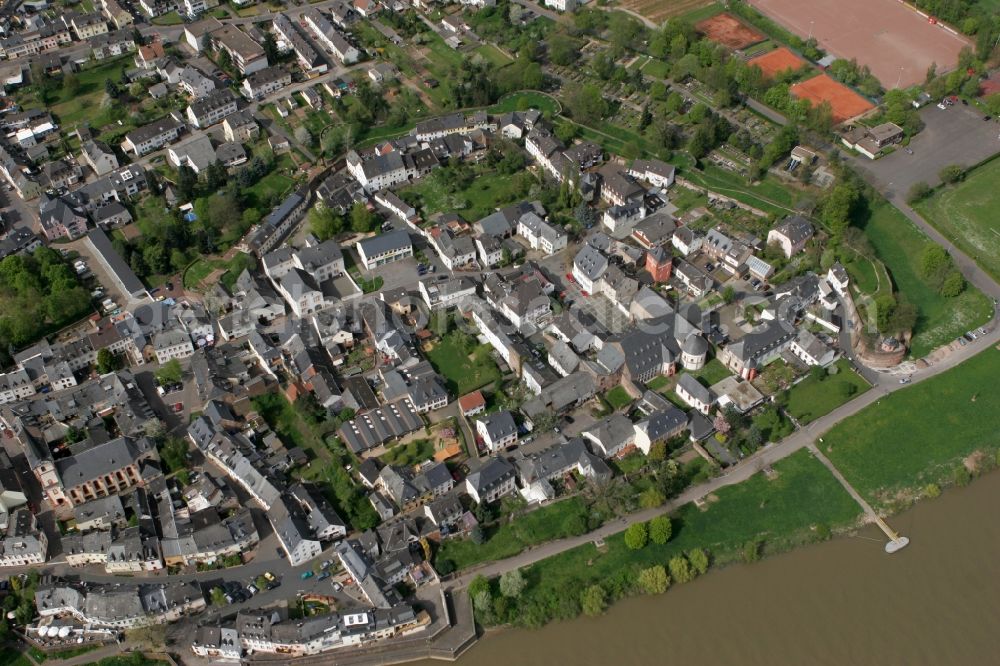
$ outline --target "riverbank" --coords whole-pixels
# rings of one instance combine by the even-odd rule
[[[948,490],[933,502],[922,502],[892,519],[914,541],[910,547],[890,557],[883,553],[884,536],[874,527],[774,556],[753,565],[735,563],[661,595],[631,598],[615,605],[600,617],[552,623],[538,630],[509,628],[488,632],[458,665],[505,666],[515,654],[519,666],[547,666],[551,664],[657,666],[668,660],[695,666],[777,666],[787,664],[850,664],[854,666],[973,664],[994,663],[1000,640],[994,605],[1000,593],[1000,529],[991,513],[1000,502],[1000,473],[991,473],[967,487]],[[433,666],[434,662],[422,662],[415,666]]]
[[[583,591],[600,596],[606,605],[643,592],[637,577],[644,568],[667,565],[669,560],[697,548],[708,550],[716,566],[782,552],[806,543],[827,539],[833,531],[849,531],[857,527],[860,511],[828,471],[806,451],[798,451],[768,470],[754,475],[741,483],[720,489],[697,504],[686,504],[674,513],[674,537],[665,544],[629,549],[622,533],[609,536],[603,544],[587,543],[524,567],[525,589],[518,595],[503,595],[495,579],[487,589],[480,582],[475,586],[477,618],[486,626],[509,624],[535,628],[555,619],[567,620],[580,615],[588,604]],[[811,435],[859,492],[885,515],[891,515],[921,496],[934,497],[947,485],[961,484],[996,466],[1000,415],[1000,395],[984,390],[1000,372],[1000,352],[991,348],[938,376],[888,395],[875,395],[866,408],[824,432],[821,428]],[[895,502],[878,502],[889,495]]]

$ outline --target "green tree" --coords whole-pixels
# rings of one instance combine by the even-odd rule
[[[762,542],[757,539],[745,543],[742,548],[742,560],[746,563],[752,563],[757,561],[760,559],[762,547]]]
[[[958,182],[964,179],[966,171],[965,167],[955,164],[943,167],[939,172],[939,177],[944,183],[951,184]]]
[[[600,584],[594,584],[584,589],[581,595],[581,607],[584,613],[589,616],[594,617],[601,615],[606,608],[607,604],[606,591]]]
[[[626,530],[624,536],[624,540],[627,547],[632,550],[639,550],[643,548],[647,545],[649,538],[648,528],[646,524],[641,522],[630,525]]]
[[[653,518],[649,523],[649,536],[653,543],[660,545],[667,543],[671,537],[672,533],[672,521],[668,515],[663,515]]]
[[[549,39],[547,44],[548,50],[549,60],[554,64],[562,66],[569,66],[576,62],[579,57],[579,42],[563,32],[555,32]]]
[[[371,231],[376,221],[376,216],[367,207],[365,203],[359,201],[354,204],[351,211],[351,226],[352,230],[358,233],[365,233]]]
[[[601,89],[592,84],[581,85],[573,84],[565,89],[565,103],[573,118],[582,124],[591,125],[598,123],[608,112],[608,106],[601,93]]]
[[[823,221],[835,236],[843,234],[850,224],[856,207],[860,201],[860,191],[851,183],[840,183],[834,186],[823,202],[821,209],[821,216]]]
[[[226,597],[225,592],[221,587],[216,586],[211,589],[210,594],[211,603],[216,606],[222,607],[228,604]]]
[[[187,462],[188,444],[186,439],[177,437],[169,437],[163,444],[159,451],[161,459],[169,472],[174,472],[182,469],[187,466]]]
[[[921,253],[920,260],[920,270],[923,277],[936,283],[940,283],[943,278],[945,272],[951,267],[952,263],[951,257],[943,247],[935,243],[929,242],[925,246]]]
[[[640,506],[645,509],[655,508],[663,505],[666,500],[665,496],[657,487],[651,487],[644,490],[640,496]]]
[[[108,348],[101,348],[97,354],[96,365],[97,372],[101,375],[116,371],[121,368],[121,358],[117,355],[113,354]]]
[[[647,594],[662,594],[667,590],[670,584],[670,580],[665,568],[661,565],[654,565],[639,572],[637,581],[640,588]]]
[[[319,240],[324,241],[334,237],[343,231],[344,227],[344,219],[333,210],[320,202],[310,210],[308,218],[309,220],[310,230]]]
[[[723,301],[727,304],[731,304],[735,299],[736,295],[735,289],[731,286],[727,286],[723,289],[722,294]]]
[[[499,590],[502,595],[509,598],[516,598],[520,596],[526,587],[527,583],[520,569],[515,569],[504,573],[500,576],[499,583]]]
[[[692,569],[690,564],[684,555],[677,555],[670,559],[668,566],[672,580],[681,584],[688,582],[694,579],[695,573]]]
[[[177,359],[171,359],[162,365],[155,374],[157,381],[162,385],[178,383],[182,380],[183,372],[180,363]]]
[[[951,270],[944,278],[941,284],[939,291],[941,295],[947,298],[951,298],[956,297],[964,291],[966,286],[966,282],[962,274],[956,270]]]
[[[648,460],[652,462],[659,462],[665,460],[667,455],[667,448],[665,442],[658,442],[652,445],[651,445],[649,453],[647,456]]]
[[[701,575],[705,574],[709,567],[709,558],[706,552],[698,547],[690,551],[687,555],[688,560],[696,574]]]

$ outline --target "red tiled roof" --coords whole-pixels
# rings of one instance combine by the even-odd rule
[[[485,406],[486,403],[481,391],[478,390],[465,395],[459,398],[459,405],[463,412],[465,412],[476,408]]]

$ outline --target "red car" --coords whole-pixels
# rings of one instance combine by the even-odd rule
[[[580,292],[583,297],[588,297],[591,295],[586,291],[581,290],[581,292]]]
[[[571,283],[575,283],[575,279],[573,277],[571,273],[567,273],[565,276],[567,280]]]
[[[175,403],[173,406],[173,411],[177,413],[181,412],[183,409],[183,403],[178,402],[180,403]]]

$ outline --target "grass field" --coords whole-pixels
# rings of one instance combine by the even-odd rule
[[[618,6],[641,15],[659,24],[670,18],[683,16],[687,19],[689,15],[705,18],[721,11],[712,0],[623,0]],[[711,10],[710,14],[700,15]]]
[[[619,385],[615,387],[604,396],[605,399],[611,406],[616,411],[630,404],[633,400],[624,387]]]
[[[882,398],[879,402],[837,425],[824,435],[821,446],[842,473],[862,495],[881,506],[892,506],[896,500],[906,500],[911,490],[933,482],[950,479],[964,459],[980,449],[994,455],[1000,443],[1000,392],[992,389],[1000,372],[1000,351],[991,348],[943,374]]]
[[[167,26],[173,26],[182,24],[184,21],[177,11],[172,11],[156,17],[151,20],[154,25]]]
[[[586,509],[582,500],[575,497],[545,506],[519,517],[515,521],[487,531],[487,541],[479,546],[468,539],[449,539],[443,543],[435,558],[438,563],[445,558],[455,563],[457,569],[462,569],[486,561],[493,561],[513,556],[533,545],[573,535],[569,523],[570,519],[585,515]]]
[[[976,262],[996,280],[1000,280],[1000,219],[995,212],[1000,209],[1000,188],[996,187],[1000,179],[1000,159],[995,159],[971,171],[964,181],[954,185],[940,187],[932,197],[916,206],[921,215]]]
[[[131,55],[113,58],[83,67],[75,76],[79,84],[78,89],[72,93],[64,88],[57,88],[50,96],[47,105],[42,105],[36,94],[29,91],[19,92],[16,96],[19,102],[26,108],[43,107],[55,115],[62,126],[74,125],[85,119],[93,129],[98,129],[112,122],[114,117],[121,117],[124,122],[128,122],[127,114],[115,115],[121,112],[117,105],[102,109],[101,102],[105,93],[105,79],[111,79],[117,84],[120,80],[123,66],[132,66]]]
[[[468,187],[453,194],[446,192],[442,185],[432,178],[423,178],[407,189],[420,195],[424,215],[428,216],[440,212],[459,212],[465,218],[471,221],[477,220],[493,212],[498,207],[513,203],[523,198],[524,184],[523,172],[507,175],[486,172],[478,174]]]
[[[183,284],[186,289],[196,289],[204,279],[216,269],[224,269],[224,271],[218,280],[228,289],[232,289],[237,279],[244,269],[254,269],[257,263],[251,255],[239,252],[229,261],[204,257],[199,259],[189,266],[183,275]]]
[[[523,91],[510,94],[504,97],[497,103],[488,108],[491,113],[497,114],[532,108],[537,108],[543,112],[558,114],[561,108],[560,103],[550,96],[542,93],[530,91]]]
[[[495,45],[489,44],[484,44],[475,49],[475,53],[483,57],[485,61],[497,67],[503,67],[513,61],[504,53],[498,49]]]
[[[276,168],[269,173],[248,189],[247,206],[257,208],[265,215],[269,212],[268,207],[269,202],[286,194],[294,187],[295,181],[284,172],[295,164],[287,154],[282,156],[277,160]]]
[[[918,265],[922,250],[929,239],[895,208],[885,203],[875,208],[864,229],[878,256],[885,264],[897,289],[918,308],[919,314],[911,347],[912,356],[920,359],[935,348],[952,340],[963,333],[988,321],[991,315],[992,306],[986,296],[970,286],[958,297],[949,299],[941,296],[920,277]]]
[[[741,484],[724,488],[709,497],[703,510],[690,503],[681,508],[674,517],[673,538],[664,545],[650,544],[638,551],[627,549],[622,533],[607,539],[607,552],[599,553],[593,544],[582,546],[534,565],[525,573],[530,583],[527,595],[543,595],[574,588],[581,590],[589,584],[606,581],[620,574],[634,575],[636,569],[666,562],[673,555],[696,548],[707,548],[716,564],[732,561],[747,542],[762,538],[765,550],[776,550],[814,539],[813,527],[821,524],[831,527],[852,525],[857,519],[861,511],[829,472],[806,451],[802,450],[773,465],[778,477],[770,481],[760,472]]]
[[[491,345],[478,345],[469,356],[458,346],[452,336],[446,336],[434,344],[433,348],[427,353],[428,358],[438,373],[445,377],[450,392],[454,395],[462,395],[491,383],[500,378],[501,374],[491,355]]]
[[[668,63],[662,60],[650,59],[642,69],[643,74],[656,78],[665,78],[669,75],[670,67]]]
[[[434,457],[434,446],[430,439],[418,439],[405,444],[399,444],[388,449],[386,453],[380,457],[385,464],[404,466],[411,466]]]
[[[846,360],[840,359],[834,364],[837,369],[837,374],[827,376],[820,382],[810,376],[790,389],[787,410],[800,424],[805,425],[827,414],[843,404],[871,388],[865,379],[853,371]]]
[[[699,370],[688,373],[701,380],[705,384],[710,386],[724,379],[732,374],[717,358],[713,358],[706,363],[704,367]]]

